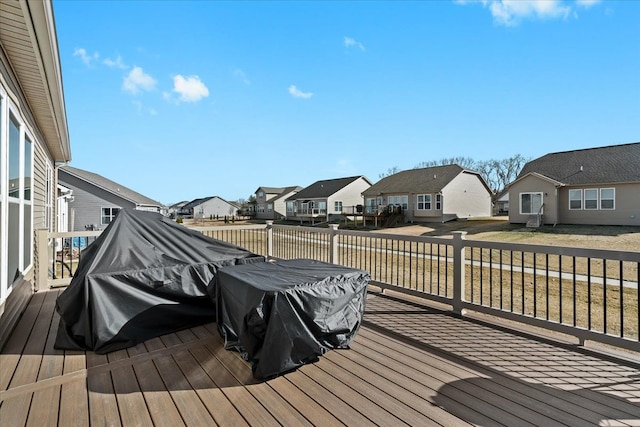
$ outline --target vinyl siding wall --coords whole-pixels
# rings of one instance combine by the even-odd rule
[[[510,223],[526,223],[530,215],[524,214],[520,214],[520,193],[533,193],[542,192],[542,201],[544,205],[543,212],[543,220],[545,224],[555,224],[558,220],[558,206],[556,202],[556,188],[553,182],[539,178],[533,175],[529,175],[511,185],[509,189],[509,219]]]
[[[443,195],[443,216],[451,215],[460,218],[468,218],[487,217],[491,216],[491,194],[487,188],[477,175],[464,172],[462,172],[444,187],[442,191]]]
[[[73,201],[69,203],[69,230],[74,231],[84,231],[86,226],[93,224],[100,229],[104,229],[107,225],[101,224],[101,208],[114,207],[128,209],[135,209],[135,203],[123,199],[111,193],[94,186],[67,173],[59,169],[59,179],[61,184],[73,190]]]
[[[632,183],[628,184],[603,184],[575,187],[562,187],[559,191],[559,206],[560,222],[567,224],[622,225],[631,225],[640,226],[640,183]],[[587,210],[583,209],[579,210],[569,210],[569,189],[601,189],[603,188],[615,188],[615,208],[612,210]],[[582,204],[584,209],[584,199]]]

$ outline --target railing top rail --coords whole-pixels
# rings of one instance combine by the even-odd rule
[[[186,226],[190,229],[202,232],[205,231],[212,231],[235,230],[251,230],[266,229],[268,225],[264,224],[244,224],[240,225],[215,226]]]
[[[466,239],[463,242],[464,246],[478,248],[505,250],[515,252],[521,252],[538,253],[554,255],[572,256],[588,258],[613,260],[620,261],[640,262],[640,252],[611,250],[588,248],[571,247],[544,245],[528,243],[497,242]]]
[[[104,231],[100,230],[98,231],[86,231],[64,232],[52,232],[48,233],[48,238],[62,238],[85,237],[93,237],[98,236]]]

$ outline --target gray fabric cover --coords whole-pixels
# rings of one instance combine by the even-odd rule
[[[218,268],[250,262],[264,262],[264,258],[239,247],[204,236],[156,213],[130,210],[121,210],[114,220],[94,242],[82,252],[78,268],[69,286],[57,299],[56,308],[61,318],[55,345],[58,349],[84,349],[104,353],[132,346],[147,339],[185,328],[216,320],[214,295],[215,278]]]
[[[244,353],[245,358],[251,362],[254,376],[259,379],[268,379],[315,360],[330,349],[346,348],[356,335],[361,323],[365,307],[366,291],[370,276],[364,271],[307,259],[291,260],[221,268],[216,278],[218,325],[227,349],[234,348]]]

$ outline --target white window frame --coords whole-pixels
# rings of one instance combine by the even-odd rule
[[[267,206],[267,211],[268,213],[272,213],[273,211],[273,205],[272,203],[268,203]]]
[[[584,189],[583,196],[584,206],[584,210],[598,210],[599,206],[599,190],[596,188],[587,188],[589,189]],[[587,192],[591,193],[594,192],[595,194],[595,199],[591,198],[587,199]],[[587,205],[587,201],[595,201],[595,207],[588,207]]]
[[[600,188],[599,193],[600,198],[599,203],[598,205],[601,210],[615,210],[615,188],[613,187],[609,187],[605,188]],[[613,192],[613,196],[611,199],[609,198],[605,199],[602,195],[602,192],[607,190],[611,190]],[[606,200],[611,200],[613,203],[612,202],[612,207],[606,207],[608,208],[603,207],[603,201],[605,201]]]
[[[104,207],[100,207],[100,219],[101,225],[105,226],[110,224],[115,218],[117,214],[121,209],[120,207],[114,206],[108,206]],[[110,219],[110,221],[105,223],[104,221],[105,215],[103,215],[103,210],[105,209],[109,209],[111,214],[107,215]],[[114,208],[116,211],[115,215],[114,213]]]
[[[33,207],[35,176],[34,178],[35,162],[35,139],[29,130],[18,108],[7,96],[4,88],[0,85],[0,172],[1,176],[0,183],[0,255],[0,304],[4,303],[11,291],[12,280],[9,276],[8,263],[10,253],[16,253],[17,268],[22,274],[26,274],[33,266],[34,260],[33,247],[34,225],[34,211]],[[10,122],[14,123],[18,133],[18,180],[17,197],[9,197],[9,168]],[[17,247],[9,247],[9,213],[11,205],[17,205]],[[25,197],[25,179],[27,172],[26,167],[30,168],[28,173],[31,180],[29,198]],[[25,147],[29,149],[30,165],[25,165],[26,159]],[[30,214],[25,219],[25,209],[28,205]],[[25,236],[27,230],[29,235]]]
[[[569,189],[568,196],[568,209],[571,210],[582,210],[583,208],[583,190],[581,189]],[[579,201],[579,207],[572,207],[572,201]],[[572,199],[572,194],[576,194],[576,193],[580,194],[578,199]]]
[[[442,194],[439,194],[439,193],[435,195],[435,210],[442,210]]]
[[[334,212],[338,213],[342,213],[343,209],[343,205],[342,201],[334,201]]]
[[[416,209],[420,211],[431,210],[432,208],[432,195],[430,194],[418,194],[416,197]]]
[[[519,194],[519,211],[521,215],[534,215],[538,214],[539,209],[535,209],[534,208],[535,212],[524,212],[523,209],[523,197],[524,195],[528,195],[532,196],[539,195],[540,197],[540,205],[542,206],[544,203],[543,193],[541,192],[523,192]],[[531,203],[532,209],[534,205],[533,202],[533,198]],[[542,213],[544,212],[544,208],[542,208]]]
[[[391,195],[387,197],[388,205],[393,206],[397,205],[401,206],[403,211],[406,211],[408,208],[408,195]]]

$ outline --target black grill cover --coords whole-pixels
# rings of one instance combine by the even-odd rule
[[[253,375],[260,380],[273,377],[315,360],[330,349],[347,347],[358,331],[365,308],[366,289],[371,276],[364,271],[312,260],[297,259],[286,261],[220,268],[216,280],[218,325],[227,349],[234,348],[243,353],[252,364]]]
[[[56,308],[61,318],[55,344],[55,348],[92,350],[103,353],[132,346],[147,339],[185,328],[216,320],[214,295],[215,277],[219,267],[266,260],[240,247],[207,237],[174,222],[157,213],[128,210],[121,210],[114,220],[104,231],[82,254],[78,268],[69,286],[57,299]]]

